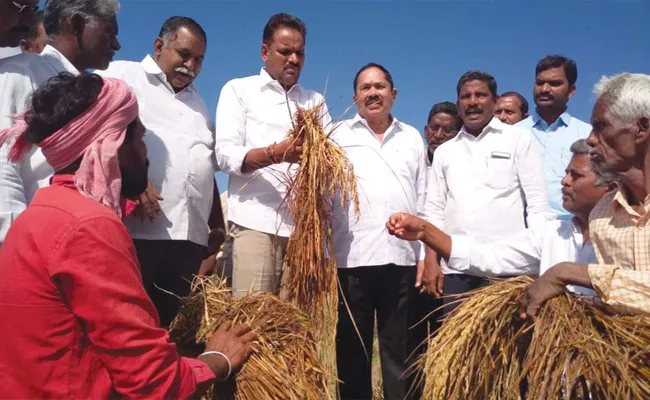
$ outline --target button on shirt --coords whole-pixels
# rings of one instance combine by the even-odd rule
[[[112,63],[107,70],[99,73],[104,76],[122,79],[134,90],[137,96],[141,119],[147,130],[143,139],[148,149],[150,182],[157,188],[164,199],[160,203],[162,214],[156,217],[153,222],[148,220],[142,221],[134,216],[124,220],[133,238],[152,240],[187,240],[205,246],[209,237],[208,221],[212,206],[215,168],[213,123],[203,100],[193,84],[175,94],[165,75],[151,56],[146,56],[142,62],[117,61]]]
[[[325,102],[324,98],[316,92],[307,90],[296,84],[287,93],[278,82],[270,77],[263,68],[258,75],[231,80],[222,88],[216,112],[216,155],[219,168],[229,174],[229,197],[228,206],[229,220],[246,228],[283,237],[289,237],[292,227],[292,221],[284,204],[286,193],[286,182],[295,172],[296,166],[286,163],[277,164],[249,173],[242,173],[241,168],[246,154],[252,149],[265,147],[285,139],[292,126],[292,117],[297,104],[303,108],[310,109]],[[330,126],[331,119],[325,107],[322,114],[321,123],[327,130]]]
[[[422,138],[416,129],[394,118],[384,135],[382,143],[379,141],[364,119],[357,115],[352,119],[347,120],[338,125],[332,138],[343,148],[353,166],[358,188],[360,214],[358,222],[352,204],[345,211],[341,207],[339,200],[335,200],[333,215],[333,236],[338,268],[346,268],[392,264],[407,266],[414,266],[419,258],[420,248],[419,242],[403,241],[389,234],[385,225],[391,215],[400,212],[422,215],[426,177],[425,151]]]
[[[15,123],[11,116],[23,112],[26,107],[29,97],[44,81],[63,72],[69,72],[76,75],[80,72],[54,47],[47,45],[41,54],[26,53],[0,60],[0,130],[11,126]],[[41,151],[36,146],[18,163],[11,163],[8,158],[11,143],[0,148],[0,244],[2,244],[9,228],[19,213],[25,209],[38,188],[49,185],[49,180],[54,171],[47,163]]]
[[[456,137],[442,144],[436,151],[428,181],[425,212],[427,220],[450,235],[469,235],[477,244],[491,243],[525,229],[524,210],[524,199],[527,204],[528,226],[540,234],[550,213],[540,158],[530,133],[516,127],[504,124],[494,117],[479,136],[475,137],[462,128]],[[463,273],[448,267],[444,262],[442,266],[444,273]]]
[[[587,138],[591,131],[591,126],[565,112],[553,123],[549,126],[538,114],[534,113],[524,120],[519,122],[517,126],[531,131],[538,146],[546,179],[550,206],[557,215],[559,219],[568,220],[573,216],[562,207],[561,181],[565,175],[565,169],[572,156],[570,148],[575,141]]]
[[[452,250],[449,261],[449,267],[457,271],[476,276],[490,277],[495,276],[540,275],[555,265],[562,262],[589,263],[594,263],[596,259],[592,242],[583,240],[582,230],[576,219],[563,221],[559,220],[552,220],[547,222],[542,234],[539,238],[529,229],[520,232],[493,243],[486,244],[476,243],[470,236],[460,235],[452,235]],[[568,284],[567,289],[575,293],[592,296],[596,294],[594,290]]]

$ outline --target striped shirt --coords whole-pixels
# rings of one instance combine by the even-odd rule
[[[602,300],[619,311],[626,312],[650,314],[650,233],[648,223],[650,219],[650,196],[646,197],[644,204],[644,212],[641,216],[628,204],[623,191],[619,189],[605,195],[592,211],[590,218],[590,236],[593,243],[598,264],[589,264],[588,271],[592,283]]]

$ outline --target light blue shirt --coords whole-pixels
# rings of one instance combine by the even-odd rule
[[[591,131],[591,125],[573,117],[565,111],[555,122],[549,126],[536,112],[516,125],[522,128],[531,130],[538,146],[546,179],[550,206],[561,220],[570,220],[572,216],[562,207],[561,181],[565,175],[565,170],[572,156],[570,148],[575,141],[587,138]]]

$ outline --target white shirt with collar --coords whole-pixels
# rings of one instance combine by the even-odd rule
[[[149,168],[149,180],[157,188],[164,199],[160,201],[162,212],[153,222],[132,216],[127,218],[125,222],[133,238],[151,240],[186,240],[202,245],[207,245],[209,229],[207,225],[212,205],[216,164],[214,156],[214,127],[207,107],[193,84],[176,94],[162,71],[149,54],[140,62],[117,61],[112,63],[106,71],[98,71],[99,75],[122,79],[135,91],[138,101],[140,117],[146,129],[144,140],[148,150]]]
[[[262,68],[259,75],[231,80],[221,90],[216,113],[216,145],[215,150],[219,168],[229,175],[228,191],[229,195],[228,208],[230,221],[246,228],[283,237],[289,237],[292,227],[292,220],[284,204],[287,178],[295,173],[295,165],[284,163],[269,166],[250,173],[242,173],[241,169],[244,158],[250,150],[267,146],[284,140],[292,127],[292,119],[296,109],[296,104],[303,108],[309,109],[326,102],[319,93],[304,89],[296,83],[288,92]],[[321,123],[327,130],[330,126],[331,119],[325,106]]]
[[[540,157],[530,132],[501,122],[494,117],[479,136],[475,137],[462,128],[456,137],[440,145],[436,151],[428,181],[425,214],[428,221],[450,235],[469,235],[477,243],[484,244],[494,242],[505,236],[524,230],[527,222],[529,227],[540,234],[547,220],[554,215],[550,212]],[[447,274],[464,273],[453,269],[443,263],[443,272]],[[528,218],[524,220],[524,206],[526,202]]]
[[[452,235],[452,249],[448,266],[453,270],[476,276],[506,276],[526,274],[531,275],[541,275],[557,264],[563,262],[572,262],[584,264],[597,263],[592,241],[584,241],[581,228],[579,222],[574,218],[570,220],[548,220],[542,234],[538,237],[528,229],[489,244],[476,243],[471,236],[463,235]],[[571,285],[566,287],[574,293],[593,296],[597,294],[591,289]]]
[[[47,45],[41,54],[26,53],[0,60],[0,129],[11,127],[14,122],[11,116],[23,112],[26,108],[29,97],[44,81],[63,72],[67,72],[77,75],[79,71],[57,50],[51,46]],[[2,243],[11,224],[16,218],[28,205],[37,189],[49,185],[50,178],[54,172],[45,159],[40,149],[35,146],[19,163],[13,163],[7,158],[11,144],[0,147],[0,244]]]
[[[347,268],[393,264],[404,266],[414,266],[419,258],[421,243],[404,241],[390,235],[385,225],[391,215],[400,212],[423,216],[424,195],[426,182],[425,150],[422,138],[416,129],[394,118],[380,142],[363,118],[357,114],[354,118],[344,121],[337,126],[332,137],[345,151],[353,166],[358,188],[360,214],[358,222],[352,204],[344,211],[338,199],[334,202],[333,217],[333,236],[338,268]]]

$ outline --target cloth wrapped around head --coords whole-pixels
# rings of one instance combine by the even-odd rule
[[[139,112],[136,96],[129,86],[121,80],[103,77],[103,84],[100,94],[90,107],[54,133],[35,145],[41,148],[47,161],[55,171],[60,171],[82,157],[81,164],[75,174],[75,185],[82,194],[112,209],[121,217],[120,196],[122,180],[118,160],[118,150],[123,143],[128,125],[137,117]],[[27,139],[26,134],[28,127],[27,116],[34,111],[30,108],[22,114],[15,116],[16,122],[12,127],[0,131],[0,146],[14,141],[9,153],[10,162],[19,162],[25,153],[33,146]]]

